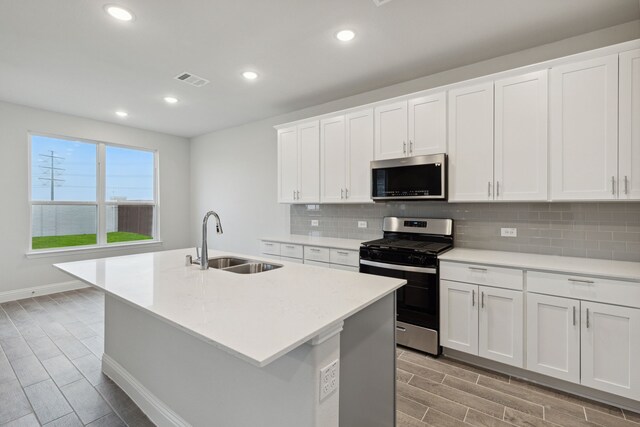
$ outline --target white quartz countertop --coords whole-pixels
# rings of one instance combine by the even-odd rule
[[[264,366],[316,336],[338,325],[342,321],[405,284],[403,280],[285,262],[279,262],[284,267],[255,274],[240,274],[214,269],[200,270],[198,265],[185,266],[185,256],[195,253],[194,248],[56,264],[57,268],[92,286],[102,289],[107,293],[164,320],[209,343],[257,366]],[[236,256],[273,262],[262,258],[210,250],[209,257]]]
[[[631,281],[640,281],[640,263],[597,259],[570,257],[496,251],[461,248],[455,248],[439,256],[440,261],[466,262],[471,263],[544,271],[556,272],[581,275],[605,277]]]
[[[260,240],[284,243],[301,244],[301,245],[325,247],[349,250],[359,250],[361,243],[366,240],[348,239],[324,237],[290,234],[292,235],[274,236],[267,236],[260,239]]]

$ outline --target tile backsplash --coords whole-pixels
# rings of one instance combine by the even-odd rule
[[[499,203],[390,202],[385,203],[350,205],[290,205],[291,233],[296,234],[359,239],[365,240],[379,237],[382,233],[382,219],[386,216],[449,218],[454,220],[454,245],[460,247],[619,260],[640,262],[640,202],[598,203]],[[502,227],[517,228],[517,237],[500,237]],[[358,221],[367,221],[367,228],[358,228]],[[318,226],[311,226],[311,220],[318,220]]]

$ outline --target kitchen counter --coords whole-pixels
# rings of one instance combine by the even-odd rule
[[[350,250],[359,250],[361,243],[364,241],[373,239],[365,239],[361,240],[357,239],[348,239],[313,236],[289,234],[291,235],[275,236],[265,236],[259,240],[266,241],[296,244],[311,246],[315,246],[332,248]]]
[[[282,261],[283,268],[254,274],[239,274],[213,269],[203,271],[196,265],[184,266],[185,255],[194,253],[193,248],[168,251],[56,264],[57,268],[92,286],[96,287],[189,333],[254,365],[264,366],[341,321],[394,291],[406,282],[402,280],[296,264]],[[263,260],[262,258],[210,250],[209,257],[234,256]]]
[[[460,248],[455,248],[439,256],[439,260],[444,261],[461,262],[506,267],[573,274],[579,275],[604,277],[630,281],[640,282],[640,263],[597,259],[545,255]]]

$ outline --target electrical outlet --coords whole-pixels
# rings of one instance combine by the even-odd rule
[[[367,228],[367,221],[358,221],[358,228]]]
[[[501,228],[501,236],[504,237],[517,237],[517,228]]]
[[[318,227],[319,225],[319,221],[317,220],[311,220],[311,226],[314,227]]]
[[[339,360],[337,359],[325,367],[320,370],[320,400],[322,401],[336,390],[338,389],[339,379]]]

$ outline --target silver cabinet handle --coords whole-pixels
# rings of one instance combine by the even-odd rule
[[[613,176],[611,177],[612,191],[612,195],[615,195],[615,177]]]
[[[496,196],[499,197],[500,195],[500,183],[498,180],[496,183]]]
[[[589,310],[587,307],[586,312],[586,328],[589,328],[590,327],[589,316]]]
[[[628,176],[625,175],[624,178],[624,191],[625,195],[628,194]]]
[[[348,199],[349,197],[349,191],[346,187],[345,189],[345,199]]]
[[[576,308],[574,305],[572,308],[572,321],[574,327],[576,324]]]
[[[468,269],[471,270],[483,272],[487,272],[487,268],[485,268],[469,266]]]
[[[409,143],[409,154],[413,154],[413,141],[410,140]]]
[[[349,255],[349,253],[344,251],[336,251],[338,254],[343,255]]]
[[[484,308],[484,292],[481,292],[481,308]]]
[[[309,248],[310,251],[315,252],[320,252],[320,249],[314,248]]]
[[[285,245],[286,248],[290,249],[294,249],[295,247],[296,246],[289,245]]]
[[[341,199],[344,199],[344,189],[341,188]]]
[[[296,197],[296,192],[297,191],[293,190],[293,198],[295,201]]]
[[[406,156],[407,152],[407,146],[405,141],[403,141],[403,154],[405,154]]]
[[[475,290],[472,290],[472,307],[475,306]]]
[[[488,197],[491,197],[491,182],[488,182]]]
[[[273,243],[269,243],[265,242],[264,245],[269,246],[273,246],[274,244]]]
[[[401,332],[406,332],[406,328],[400,326],[396,326],[396,330],[400,331]]]
[[[577,283],[588,284],[594,284],[594,281],[590,280],[579,279],[571,278],[566,279],[571,282]]]
[[[298,189],[296,192],[296,196],[299,201],[300,198],[300,192]]]

